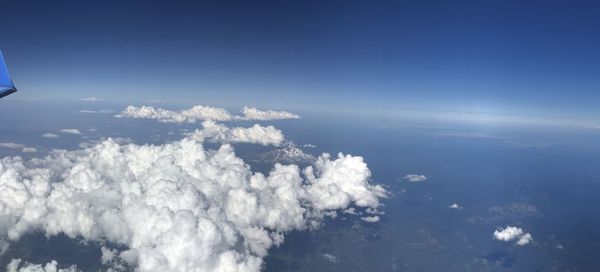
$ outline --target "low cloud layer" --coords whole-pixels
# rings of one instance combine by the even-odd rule
[[[371,174],[362,157],[340,154],[333,156],[326,154],[319,156],[314,164],[303,169],[296,165],[276,164],[268,175],[252,172],[249,166],[236,155],[232,146],[225,144],[216,150],[206,150],[202,142],[213,139],[253,139],[253,134],[277,135],[281,132],[270,127],[254,126],[243,132],[213,123],[204,123],[204,128],[178,141],[157,145],[122,144],[109,139],[80,150],[54,150],[45,158],[26,160],[19,157],[8,157],[0,159],[0,251],[5,251],[10,243],[31,232],[40,231],[49,236],[64,234],[73,238],[117,244],[119,248],[103,248],[102,262],[118,270],[125,266],[133,267],[138,271],[259,271],[270,248],[283,242],[287,232],[294,230],[305,230],[318,227],[332,211],[353,207],[375,213],[386,193],[383,187],[369,183]],[[13,271],[55,271],[56,263],[49,263],[50,270],[34,265],[14,261]],[[279,143],[279,137],[271,137],[269,144]],[[373,216],[362,219],[368,221],[377,221]],[[36,270],[14,270],[23,268]]]
[[[405,176],[404,175],[403,179],[408,181],[411,182],[422,182],[427,180],[427,178],[425,175],[409,174]]]
[[[279,146],[284,142],[285,138],[281,131],[272,126],[263,126],[256,124],[253,126],[248,128],[238,127],[230,128],[212,121],[204,121],[202,124],[203,128],[192,133],[188,134],[198,140],[202,141],[207,138],[210,141],[221,143],[248,143]]]
[[[52,133],[45,133],[41,135],[41,137],[46,138],[52,139],[57,138],[61,137],[60,136],[56,134]]]
[[[276,111],[270,110],[264,111],[249,107],[242,108],[242,115],[236,116],[225,109],[216,107],[197,105],[189,109],[178,111],[173,111],[160,108],[155,108],[151,106],[146,106],[136,107],[131,105],[114,117],[123,118],[154,119],[166,123],[193,123],[201,121],[228,121],[236,119],[239,120],[250,120],[261,121],[287,119],[299,119],[301,116],[284,111]]]
[[[493,235],[495,239],[500,241],[509,242],[515,240],[517,245],[522,246],[529,244],[533,239],[532,235],[529,233],[524,233],[523,229],[516,227],[508,226],[502,230],[502,228],[495,230]]]

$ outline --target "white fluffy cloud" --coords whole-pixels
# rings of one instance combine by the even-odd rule
[[[60,130],[62,133],[69,134],[81,135],[81,133],[78,129],[70,128],[68,129],[62,129]]]
[[[297,119],[301,116],[284,111],[274,111],[272,110],[262,111],[255,108],[243,107],[241,116],[235,116],[225,109],[216,107],[197,105],[189,109],[178,111],[167,110],[150,106],[135,107],[130,105],[119,114],[114,116],[120,118],[134,118],[153,119],[167,123],[194,123],[198,121],[229,121],[234,119],[243,120],[253,120],[260,121],[286,119]]]
[[[52,261],[42,266],[38,264],[24,263],[19,259],[13,259],[6,268],[6,272],[78,272],[79,270],[74,266],[67,268],[59,269],[56,261]]]
[[[351,206],[376,209],[385,193],[383,187],[369,183],[370,172],[362,157],[339,154],[334,159],[328,154],[320,155],[315,164],[302,170],[298,166],[276,164],[268,175],[252,172],[247,164],[235,154],[232,146],[226,144],[215,150],[206,150],[203,145],[204,138],[191,135],[181,140],[160,145],[121,144],[109,139],[85,149],[71,151],[55,150],[49,156],[28,161],[16,156],[0,159],[0,249],[5,250],[10,243],[31,232],[40,231],[50,236],[62,233],[72,238],[80,238],[91,241],[106,241],[124,246],[126,250],[103,248],[103,264],[127,264],[139,271],[259,271],[269,248],[283,242],[285,232],[320,226],[323,218],[337,209],[345,209]],[[40,265],[25,264],[15,261],[10,271],[56,271],[56,263],[45,264],[50,270]],[[226,128],[224,134],[239,135]],[[211,123],[217,127],[218,136],[224,128]],[[204,130],[210,131],[216,128],[208,126]]]
[[[93,97],[88,97],[84,98],[79,99],[82,101],[91,102],[95,102],[104,101],[104,99],[103,98]]]
[[[521,228],[517,227],[508,226],[502,230],[502,228],[495,230],[493,235],[496,240],[508,242],[515,240],[517,240],[517,245],[522,246],[526,245],[533,240],[533,239],[530,233],[525,233]]]
[[[301,116],[285,111],[276,111],[270,110],[264,111],[251,107],[244,107],[242,110],[242,116],[236,116],[237,119],[246,120],[254,120],[265,121],[270,120],[291,119],[299,119]]]
[[[411,182],[422,182],[427,180],[427,177],[425,175],[409,174],[405,176],[404,175],[403,179],[408,181]]]
[[[256,124],[254,126],[247,128],[238,127],[230,128],[212,121],[205,121],[202,123],[203,129],[187,134],[199,140],[208,139],[215,142],[224,143],[252,143],[256,144],[280,146],[284,142],[285,138],[281,131],[272,126],[263,126]]]

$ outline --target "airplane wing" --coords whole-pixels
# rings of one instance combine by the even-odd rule
[[[0,52],[0,98],[4,97],[17,91],[8,72],[7,66],[6,66],[1,50]]]

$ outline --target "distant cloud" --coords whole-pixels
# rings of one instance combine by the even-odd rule
[[[405,176],[404,175],[403,179],[408,181],[411,182],[417,183],[418,182],[422,182],[427,180],[427,178],[425,175],[409,174]]]
[[[323,253],[322,256],[323,258],[329,262],[334,263],[338,263],[338,260],[336,256],[332,254],[327,253]]]
[[[361,217],[361,221],[362,220],[369,223],[374,223],[379,221],[380,219],[380,217],[378,216],[368,216],[364,217]]]
[[[515,240],[517,240],[516,244],[520,246],[528,245],[533,239],[530,233],[524,233],[523,229],[516,227],[508,226],[502,230],[502,228],[495,230],[493,235],[495,239],[500,241],[509,242]]]
[[[59,138],[60,136],[56,134],[50,133],[45,133],[41,135],[42,137],[47,138]]]
[[[256,124],[253,126],[248,128],[238,127],[230,128],[212,121],[205,121],[202,123],[203,129],[187,134],[195,139],[200,140],[209,139],[210,141],[222,143],[248,143],[279,146],[284,142],[284,136],[281,131],[272,126],[267,126],[267,127]]]
[[[81,132],[77,129],[71,128],[67,128],[69,129],[62,129],[60,130],[62,133],[69,134],[81,135]]]
[[[242,110],[242,116],[236,116],[235,119],[248,120],[253,120],[264,121],[271,120],[292,119],[300,119],[300,116],[286,111],[276,111],[270,110],[264,111],[251,107],[244,107]]]
[[[455,203],[453,203],[453,204],[449,206],[449,208],[454,209],[462,209],[462,208],[459,204]]]
[[[115,111],[110,109],[94,110],[89,110],[84,109],[80,110],[80,113],[95,114],[107,114],[114,113]]]
[[[155,108],[151,106],[145,106],[137,107],[129,105],[119,114],[114,117],[122,118],[154,119],[166,123],[194,123],[200,121],[230,121],[235,119],[240,120],[250,120],[261,121],[285,119],[296,119],[301,118],[297,115],[284,111],[271,111],[273,110],[262,111],[255,108],[243,107],[241,116],[235,116],[225,109],[216,107],[197,105],[189,109],[178,111],[173,111],[160,108]]]
[[[312,144],[304,144],[303,147],[306,148],[316,148],[316,145]]]
[[[6,142],[2,142],[1,144],[0,142],[0,147],[8,148],[13,149],[20,149],[25,147],[25,145],[21,144]]]
[[[85,97],[87,98],[82,98],[80,99],[81,101],[92,102],[104,101],[104,99],[103,98],[93,97]]]
[[[0,142],[0,147],[14,149],[21,149],[21,152],[26,153],[33,153],[37,152],[37,149],[32,147],[28,147],[22,144],[13,143],[7,142],[2,142],[1,144]]]

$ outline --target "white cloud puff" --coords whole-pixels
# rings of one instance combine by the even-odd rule
[[[67,128],[69,129],[61,129],[60,132],[67,134],[81,135],[81,132],[77,129],[71,128]]]
[[[276,111],[270,110],[264,111],[251,107],[244,107],[242,110],[242,116],[236,116],[237,119],[246,120],[251,120],[266,121],[271,120],[292,119],[299,119],[301,116],[285,111]]]
[[[91,102],[95,102],[104,101],[104,99],[103,98],[93,97],[88,97],[84,98],[79,99],[82,101]]]
[[[54,260],[48,263],[43,266],[38,264],[24,263],[19,259],[12,259],[10,263],[7,265],[6,270],[8,272],[76,272],[81,271],[76,268],[76,266],[72,266],[68,268],[58,268],[58,264]]]
[[[197,105],[189,109],[178,111],[167,110],[150,106],[135,107],[130,105],[119,114],[114,117],[121,118],[154,119],[160,122],[171,123],[194,123],[200,121],[229,121],[234,119],[243,120],[250,120],[261,121],[287,119],[297,119],[301,116],[284,111],[274,111],[272,110],[262,111],[255,108],[243,107],[241,116],[235,116],[225,109],[216,107]]]
[[[411,182],[422,182],[427,180],[427,178],[425,175],[409,174],[405,176],[404,175],[403,179],[408,181]]]
[[[463,207],[456,203],[451,204],[453,205],[448,206],[449,208],[454,209],[462,209]]]
[[[301,170],[297,165],[275,165],[268,175],[252,172],[247,164],[235,154],[232,146],[226,144],[215,150],[206,150],[201,139],[191,136],[181,140],[160,145],[119,144],[110,138],[86,149],[69,151],[53,150],[47,157],[29,160],[18,157],[4,157],[0,162],[0,252],[6,249],[9,244],[28,233],[40,231],[50,237],[62,233],[72,238],[80,238],[90,241],[106,241],[123,246],[124,250],[104,248],[102,258],[103,263],[125,263],[140,271],[259,271],[270,247],[283,243],[285,232],[318,227],[325,216],[335,214],[334,210],[355,206],[376,209],[386,193],[383,187],[369,183],[370,172],[362,157],[340,154],[334,158],[327,154],[321,155],[314,165]],[[38,270],[23,270],[16,260],[11,271],[55,271],[56,263],[45,264],[53,270],[38,265],[24,265],[26,269],[33,267]]]
[[[263,126],[256,124],[253,126],[248,128],[238,127],[230,128],[212,121],[205,121],[202,123],[203,129],[194,132],[189,134],[199,140],[208,138],[212,141],[222,143],[248,143],[279,146],[284,142],[285,138],[281,131],[272,126]]]
[[[493,235],[496,240],[508,242],[515,240],[517,240],[517,245],[522,246],[526,245],[533,240],[533,239],[530,233],[525,233],[521,228],[517,227],[508,226],[502,230],[502,228],[495,230]]]

